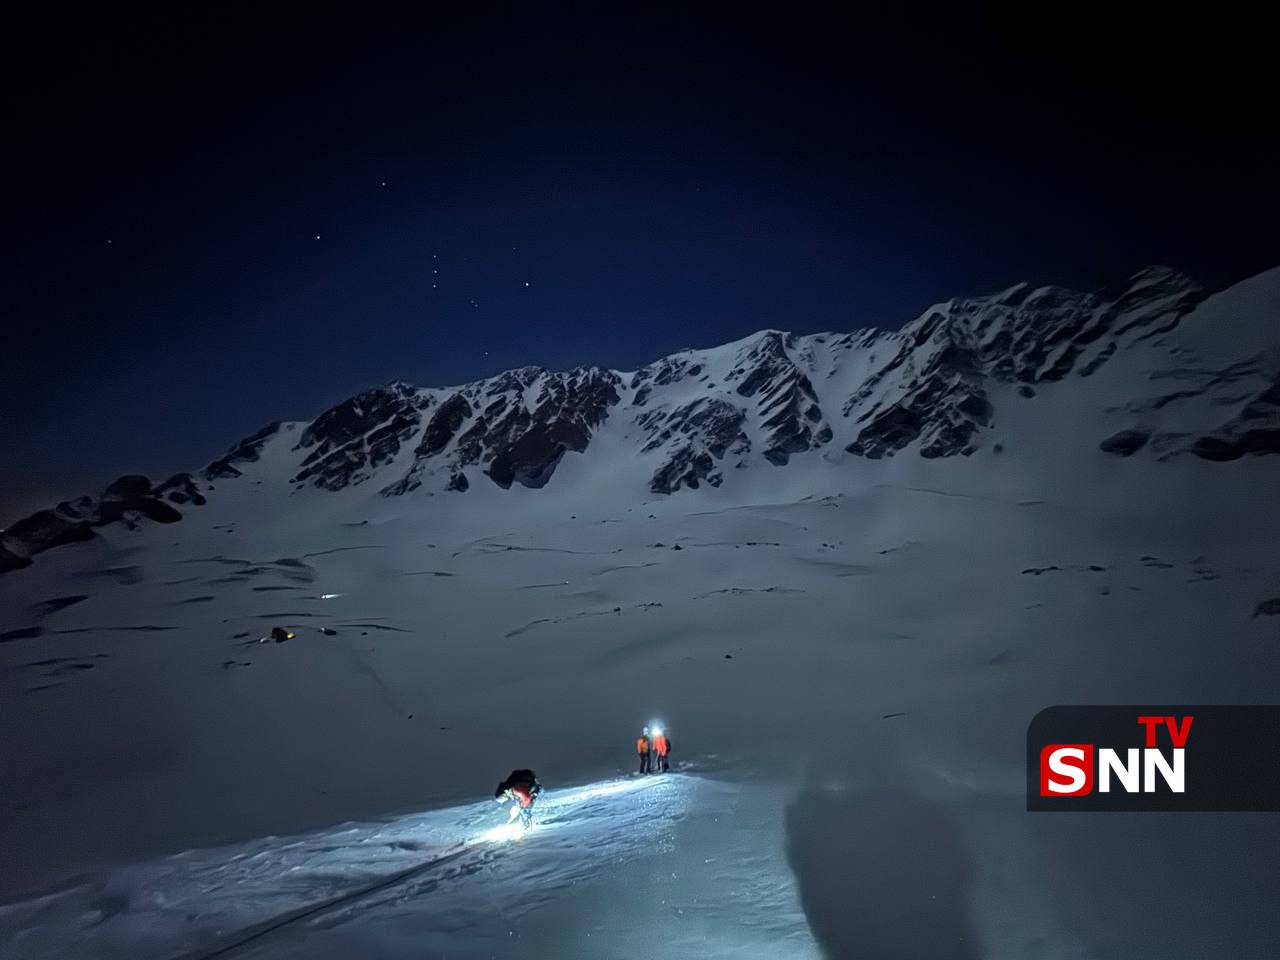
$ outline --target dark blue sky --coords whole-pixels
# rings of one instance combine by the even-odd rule
[[[804,331],[901,324],[933,301],[1026,279],[1098,287],[1153,261],[1172,264],[1218,287],[1280,261],[1268,76],[1240,27],[1193,24],[1179,37],[1113,23],[1029,27],[1026,34],[971,20],[913,24],[793,19],[738,10],[698,21],[656,13],[631,23],[551,14],[404,22],[375,11],[322,21],[88,21],[23,24],[4,81],[15,170],[8,176],[3,288],[6,338],[0,393],[0,522],[57,498],[95,491],[125,470],[160,475],[197,466],[270,419],[307,418],[368,385],[398,377],[425,384],[453,384],[520,364],[634,366],[689,344],[712,345],[767,326]]]

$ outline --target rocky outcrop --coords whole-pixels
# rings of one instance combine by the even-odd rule
[[[160,523],[171,523],[179,521],[182,517],[181,513],[164,500],[153,494],[151,483],[144,475],[128,475],[118,479],[108,486],[98,504],[94,525],[102,525],[124,519],[132,525],[135,520],[134,515]]]
[[[235,445],[222,457],[210,463],[203,471],[204,479],[209,480],[241,477],[243,472],[236,465],[258,461],[263,445],[280,431],[282,424],[277,421],[271,423],[256,433],[240,441]]]
[[[630,386],[634,391],[632,403],[635,406],[644,406],[655,389],[678,383],[687,378],[699,378],[705,382],[707,377],[703,363],[686,355],[676,355],[664,358],[637,371],[630,382]]]
[[[716,467],[716,462],[707,451],[695,449],[692,445],[685,445],[678,448],[654,474],[650,482],[650,490],[655,493],[670,494],[684,486],[696,490],[703,481],[717,488],[723,482],[723,476]]]
[[[424,486],[442,485],[445,490],[463,492],[470,487],[462,468],[477,465],[496,485],[506,488],[516,483],[535,488],[547,484],[565,452],[585,452],[594,431],[608,418],[610,408],[620,402],[621,377],[616,373],[593,368],[554,373],[529,366],[457,390],[437,408],[414,451],[415,459],[404,476],[381,491],[387,495],[403,495]]]
[[[180,505],[189,503],[194,506],[204,506],[207,501],[197,482],[190,473],[179,473],[171,477],[155,488],[154,495]]]
[[[1123,346],[1170,331],[1205,295],[1197,284],[1167,268],[1153,267],[1140,272],[1116,289],[1086,294],[1051,286],[1035,288],[1022,283],[992,296],[948,301],[931,309],[896,335],[897,349],[872,371],[842,408],[861,428],[846,450],[873,459],[891,455],[916,442],[920,456],[928,458],[969,455],[980,446],[983,432],[994,425],[994,412],[988,382],[1018,383],[1020,396],[1035,396],[1029,384],[1058,381],[1073,373],[1083,377],[1094,375]]]
[[[936,460],[972,454],[994,439],[1001,404],[1016,405],[1023,430],[1040,407],[1060,415],[1079,400],[1089,407],[1091,425],[1106,417],[1100,450],[1121,457],[1195,457],[1212,462],[1280,452],[1280,343],[1275,336],[1280,270],[1246,281],[1193,311],[1205,297],[1198,285],[1171,270],[1154,266],[1112,289],[1086,293],[1021,283],[991,296],[951,300],[933,307],[902,328],[800,336],[769,330],[721,347],[681,351],[626,375],[594,367],[555,372],[528,366],[450,389],[417,388],[400,381],[368,390],[327,410],[308,425],[273,423],[238,443],[195,475],[179,473],[153,488],[144,476],[123,476],[99,497],[83,497],[34,514],[0,534],[0,570],[17,570],[42,550],[90,538],[103,523],[172,522],[213,495],[213,481],[236,480],[251,471],[254,484],[290,479],[298,489],[343,490],[374,478],[383,495],[464,493],[477,483],[538,488],[552,481],[567,453],[586,454],[611,416],[609,455],[635,458],[637,481],[660,495],[727,483],[726,461],[740,469],[789,465],[798,454],[818,452],[832,466],[846,459],[838,451],[873,460],[905,453]]]
[[[421,441],[415,451],[418,456],[431,456],[443,450],[453,439],[462,424],[472,413],[471,406],[462,394],[454,394],[438,408],[430,420]]]
[[[975,351],[960,342],[955,331],[940,314],[934,314],[910,334],[895,356],[845,406],[847,412],[866,405],[854,422],[863,425],[846,451],[873,459],[889,456],[918,441],[920,456],[931,458],[972,454],[978,446],[979,430],[991,426],[993,412]],[[872,396],[879,399],[865,403]]]
[[[1280,374],[1275,381],[1265,390],[1248,401],[1237,414],[1212,433],[1197,437],[1190,446],[1190,452],[1203,459],[1218,461],[1234,460],[1246,455],[1280,453]]]
[[[715,464],[728,452],[744,455],[752,446],[744,430],[746,414],[742,408],[724,399],[702,397],[673,409],[655,408],[640,415],[635,422],[650,437],[642,449],[646,453],[666,448],[669,452],[650,480],[650,491],[669,495],[684,486],[696,490],[703,481],[718,487],[723,479]]]
[[[18,554],[10,550],[6,545],[2,536],[0,536],[0,574],[30,566],[32,562],[28,556]]]
[[[765,433],[763,455],[771,463],[781,466],[787,463],[791,455],[822,447],[832,439],[833,432],[825,420],[813,387],[808,377],[787,352],[787,336],[777,331],[767,331],[741,356],[737,365],[728,375],[727,380],[735,385],[735,392],[741,397],[753,399]]]
[[[334,491],[364,482],[379,467],[395,458],[402,446],[410,440],[420,425],[423,411],[430,406],[432,397],[401,381],[387,386],[368,390],[327,411],[310,424],[303,433],[294,450],[309,450],[292,481]]]
[[[1105,452],[1116,454],[1123,457],[1131,456],[1147,444],[1151,436],[1151,431],[1138,429],[1128,429],[1119,431],[1103,440],[1098,446]]]
[[[97,528],[120,521],[134,529],[144,521],[171,523],[182,520],[182,514],[162,497],[172,481],[154,489],[146,476],[126,474],[110,484],[99,498],[84,496],[72,501],[63,501],[53,508],[39,511],[13,524],[0,534],[0,573],[30,565],[32,557],[52,548],[93,539]]]

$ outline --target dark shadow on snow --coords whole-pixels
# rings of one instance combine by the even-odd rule
[[[958,830],[944,809],[910,792],[891,790],[869,794],[814,786],[806,789],[786,810],[787,857],[796,876],[801,902],[813,934],[832,960],[971,960],[980,954],[967,916],[972,870]]]

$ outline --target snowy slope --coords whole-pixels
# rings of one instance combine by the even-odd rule
[[[776,837],[763,854],[756,844],[779,828],[778,797],[764,797],[774,823],[760,822],[729,786],[674,773],[665,778],[619,780],[547,792],[532,832],[507,824],[489,801],[370,823],[349,823],[307,835],[259,840],[126,867],[84,879],[47,897],[0,909],[0,941],[27,958],[201,958],[213,955],[334,957],[389,955],[480,957],[514,949],[537,956],[595,955],[616,945],[650,957],[731,956],[806,955],[807,928]],[[658,886],[659,896],[638,898],[630,894],[637,884]],[[590,915],[589,926],[571,922]]]
[[[1264,957],[1280,936],[1271,902],[1280,890],[1275,817],[1197,817],[1197,831],[1171,830],[1167,817],[1039,818],[1022,812],[1023,734],[1033,713],[1055,702],[1275,702],[1280,653],[1268,601],[1280,596],[1280,460],[1266,453],[1274,425],[1280,270],[1208,297],[1168,271],[1146,271],[1118,291],[1086,295],[1024,289],[936,306],[900,331],[796,337],[770,330],[722,347],[684,352],[634,372],[526,370],[443,391],[400,384],[362,394],[311,422],[279,424],[161,491],[133,483],[19,530],[10,552],[67,538],[0,580],[0,702],[5,703],[6,749],[0,755],[1,952],[21,956],[168,955],[402,869],[420,850],[368,852],[379,830],[425,848],[482,828],[469,807],[513,766],[534,766],[552,789],[579,790],[626,772],[637,724],[661,715],[690,770],[643,812],[675,839],[642,852],[629,846],[639,812],[621,792],[600,812],[469,862],[476,865],[292,929],[256,955],[410,955],[419,938],[441,954],[667,956],[852,953],[858,943],[899,943],[901,956]],[[288,851],[306,851],[297,889],[258,904],[294,861]],[[395,816],[336,841],[333,823]],[[274,624],[298,632],[288,644],[257,643]],[[242,846],[160,860],[163,854],[230,843]],[[650,926],[670,939],[632,949]],[[635,899],[663,908],[628,920]],[[231,864],[266,864],[258,879]],[[766,925],[743,940],[744,918]],[[1122,430],[1147,437],[1104,444]]]

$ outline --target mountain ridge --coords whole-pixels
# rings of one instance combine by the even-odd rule
[[[121,477],[100,498],[84,497],[36,513],[0,532],[0,571],[19,569],[44,549],[92,538],[97,527],[112,523],[173,522],[208,499],[216,481],[237,482],[286,432],[294,435],[287,481],[295,490],[341,491],[370,483],[380,496],[463,494],[478,482],[537,489],[552,481],[566,454],[586,455],[603,432],[618,440],[649,494],[666,495],[725,483],[731,469],[784,469],[795,459],[816,455],[833,461],[882,460],[913,451],[927,461],[969,456],[990,444],[1008,395],[1031,401],[1041,390],[1070,385],[1069,393],[1089,402],[1101,371],[1122,366],[1109,388],[1119,399],[1101,408],[1116,428],[1094,441],[1100,453],[1128,458],[1148,447],[1159,460],[1186,453],[1213,463],[1280,451],[1280,348],[1274,343],[1280,270],[1269,271],[1211,296],[1193,280],[1167,267],[1146,267],[1119,284],[1090,293],[1020,282],[990,295],[943,300],[897,330],[867,327],[844,333],[796,334],[769,328],[720,346],[677,351],[630,372],[589,366],[559,372],[527,365],[454,387],[419,387],[401,380],[369,388],[293,428],[276,421],[237,443],[196,473],[180,473],[154,487],[145,477]],[[1240,304],[1188,325],[1201,309],[1252,285],[1263,291],[1258,305]],[[1137,396],[1149,383],[1178,385],[1152,397]]]

